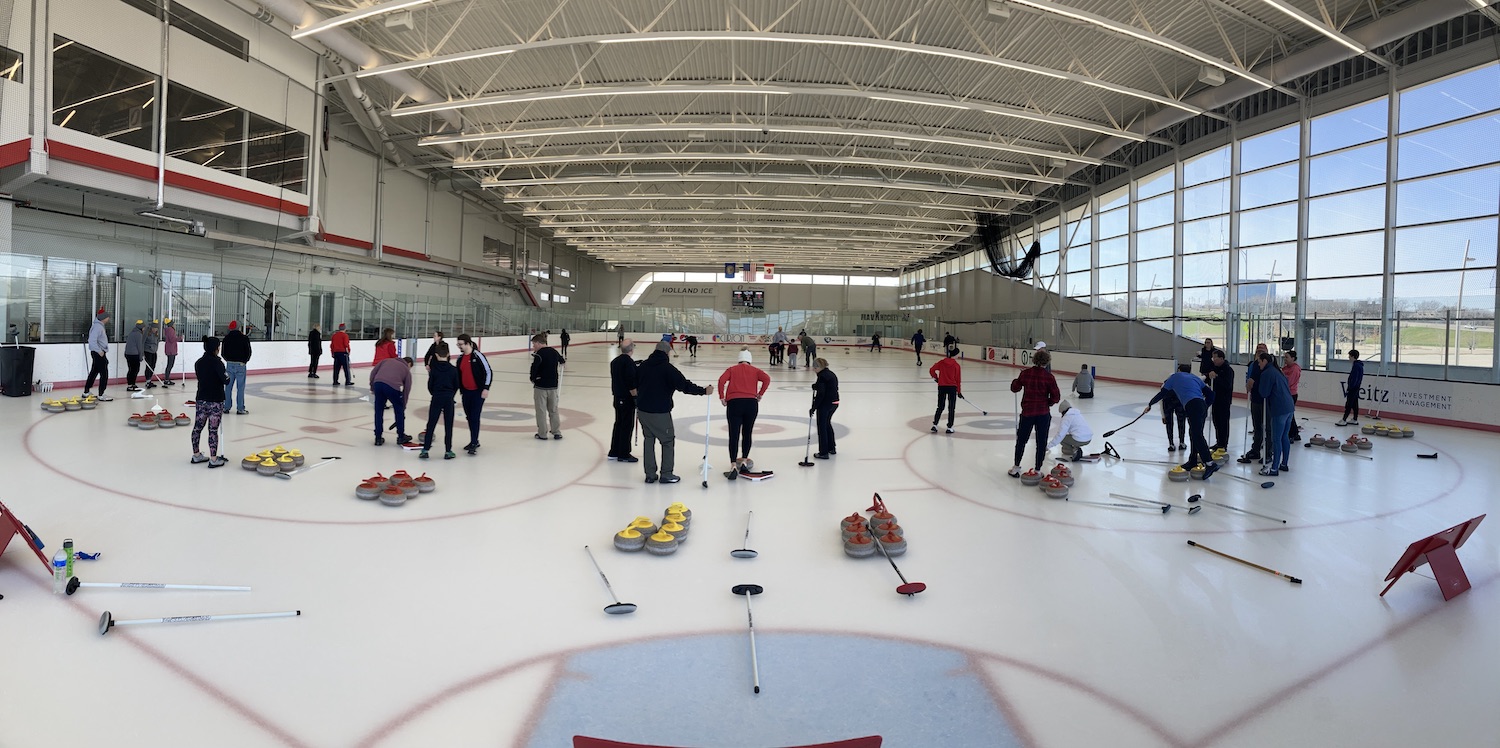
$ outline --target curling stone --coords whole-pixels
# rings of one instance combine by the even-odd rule
[[[1030,486],[1035,486],[1039,484],[1042,479],[1042,474],[1034,469],[1023,472],[1020,476],[1020,480],[1023,485]]]
[[[381,474],[377,473],[376,475],[365,479],[365,482],[374,483],[380,488],[383,489],[389,484],[390,480]]]
[[[614,545],[617,550],[628,552],[637,552],[643,550],[646,542],[646,537],[632,528],[628,527],[614,535]]]
[[[132,427],[138,427],[141,416],[140,414],[132,414],[128,420],[128,425]]]
[[[1310,440],[1309,438],[1309,443],[1315,446],[1322,446],[1327,440],[1320,434],[1315,434]]]
[[[686,528],[690,526],[691,522],[685,515],[674,512],[665,513],[663,525],[669,522],[674,522],[683,526]]]
[[[1367,423],[1361,426],[1361,432],[1368,435],[1375,433],[1375,425]]]
[[[154,416],[150,414],[143,414],[137,424],[138,428],[145,430],[152,430],[157,428],[158,424]]]
[[[373,500],[379,497],[382,489],[374,484],[367,482],[362,482],[356,488],[355,494],[358,499],[365,500]]]
[[[875,533],[882,537],[892,534],[899,537],[904,537],[904,531],[902,527],[897,524],[886,522],[872,528]]]
[[[177,425],[174,417],[168,416],[156,418],[157,427],[162,429],[173,428]]]
[[[66,408],[65,402],[53,400],[51,405],[45,406],[47,411],[53,413],[58,413],[65,412]]]
[[[399,483],[403,481],[410,480],[412,477],[405,469],[394,471],[390,479],[392,483]]]
[[[848,556],[856,558],[865,558],[873,555],[877,552],[872,539],[868,534],[859,533],[844,541],[844,551]]]
[[[657,532],[659,528],[648,518],[640,515],[631,522],[630,527],[649,537]]]
[[[1384,427],[1381,431],[1381,435],[1386,436],[1400,436],[1401,428],[1397,425],[1392,424]]]
[[[1414,430],[1410,427],[1406,427],[1402,429],[1402,436],[1405,438],[1413,438],[1415,434]]]
[[[187,426],[191,425],[193,420],[184,413],[181,413],[175,418],[176,426]]]
[[[305,463],[305,456],[298,450],[293,449],[288,452],[288,456],[292,457],[297,467],[302,467]]]
[[[435,481],[424,473],[413,480],[421,493],[429,493],[435,490]]]
[[[85,398],[84,398],[81,404],[82,409],[89,410],[97,408],[97,399],[91,395]]]
[[[281,472],[289,473],[295,470],[297,466],[295,460],[288,455],[284,454],[274,462]]]
[[[245,457],[242,461],[242,468],[249,470],[256,470],[261,460],[261,458],[256,455],[252,455]]]
[[[850,525],[858,523],[863,525],[864,521],[864,517],[856,512],[846,517],[841,520],[841,528],[847,530]]]
[[[907,542],[903,537],[893,534],[887,534],[880,537],[879,540],[887,555],[893,557],[903,555],[907,549]]]
[[[77,398],[73,398],[64,403],[64,407],[65,411],[77,411],[82,409],[81,403]]]
[[[1323,446],[1328,449],[1336,450],[1340,448],[1340,443],[1337,438],[1333,438],[1325,441]]]
[[[1357,443],[1357,448],[1360,450],[1369,450],[1373,449],[1373,445],[1368,438],[1361,437]]]
[[[646,538],[645,549],[651,555],[664,556],[674,554],[678,547],[678,540],[674,535],[660,530]]]
[[[1189,480],[1189,476],[1188,471],[1185,470],[1180,466],[1174,466],[1169,470],[1168,475],[1169,480],[1176,482],[1184,482]]]
[[[842,538],[846,541],[855,536],[864,533],[868,530],[868,526],[862,522],[852,524],[842,530]]]
[[[405,480],[393,485],[403,493],[406,499],[416,498],[419,494],[420,490],[414,481],[409,480]]]
[[[406,502],[407,498],[402,490],[394,486],[389,486],[380,492],[379,497],[380,502],[387,506],[401,506]]]
[[[259,460],[271,459],[274,460],[275,456],[268,450],[257,453]]]
[[[679,544],[685,543],[689,533],[686,527],[677,523],[664,521],[661,527],[661,531],[673,535],[677,540]]]
[[[280,472],[276,462],[270,459],[267,459],[260,462],[257,467],[257,471],[260,475],[267,476],[273,475]]]
[[[871,514],[869,519],[866,525],[877,525],[884,522],[888,522],[893,524],[897,522],[895,516],[889,512],[882,509]]]
[[[1056,469],[1052,470],[1052,477],[1065,486],[1071,487],[1075,483],[1075,479],[1069,469],[1065,466],[1059,465],[1060,470]]]
[[[289,451],[283,447],[278,445],[269,451],[278,459]]]
[[[666,513],[677,513],[682,515],[689,520],[691,520],[692,514],[691,510],[686,507],[682,502],[674,502],[668,506]]]
[[[1049,479],[1041,482],[1042,489],[1048,497],[1056,499],[1063,499],[1067,498],[1069,491],[1068,487],[1064,485],[1059,481],[1055,479]]]
[[[1206,473],[1206,466],[1200,463],[1191,468],[1189,472],[1191,478],[1201,480],[1203,479]]]

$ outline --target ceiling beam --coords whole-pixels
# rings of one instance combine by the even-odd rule
[[[892,182],[870,179],[829,175],[802,176],[696,172],[688,174],[631,174],[508,179],[486,178],[481,181],[481,186],[488,188],[516,188],[538,186],[560,186],[602,184],[689,183],[767,184],[782,185],[846,187],[881,190],[904,190],[973,196],[999,200],[1035,201],[1047,198],[1002,190],[996,190],[929,182],[910,181]]]

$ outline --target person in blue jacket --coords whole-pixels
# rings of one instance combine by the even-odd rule
[[[1171,394],[1177,398],[1187,416],[1190,442],[1187,459],[1181,466],[1185,470],[1191,470],[1201,463],[1206,469],[1203,479],[1207,480],[1219,468],[1212,458],[1203,432],[1209,403],[1214,393],[1204,382],[1193,375],[1191,363],[1180,363],[1177,371],[1164,381],[1162,388],[1146,406],[1145,412],[1149,412],[1151,407]]]
[[[1288,468],[1290,440],[1290,425],[1294,410],[1294,404],[1287,381],[1282,373],[1275,365],[1271,354],[1263,352],[1256,355],[1255,372],[1256,387],[1265,405],[1268,424],[1266,439],[1269,456],[1267,463],[1259,471],[1261,475],[1275,476]]]
[[[1351,349],[1348,354],[1351,363],[1351,367],[1346,387],[1346,401],[1343,415],[1337,426],[1358,425],[1359,401],[1364,371],[1363,362],[1359,360],[1360,354],[1358,350]]]

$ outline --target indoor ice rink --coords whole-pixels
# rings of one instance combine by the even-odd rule
[[[1500,240],[1500,0],[0,0],[0,436],[0,746],[311,748],[1366,748],[1499,746],[1500,527],[1485,519],[1500,495],[1500,348],[1494,339]],[[472,450],[463,406],[456,408],[452,448],[409,449],[380,403],[397,355],[416,358],[404,432],[418,436],[449,374],[423,362],[434,333],[473,341],[492,375]],[[678,391],[669,414],[616,415],[636,399],[614,389],[624,338],[649,379],[669,364],[700,387],[749,362],[769,373],[745,471],[735,472],[729,424],[749,403]],[[1154,401],[1170,376],[1192,419],[1203,387],[1217,393],[1203,436],[1224,449],[1197,466]],[[771,363],[776,332],[810,343],[839,384],[831,435],[814,435],[814,368]],[[193,424],[217,407],[219,364],[245,383],[222,417],[218,462],[194,453]],[[1087,437],[1079,455],[1016,442],[1046,404],[1050,434]],[[677,483],[648,470],[648,431],[670,425]],[[561,350],[555,431],[535,418],[551,377],[543,345]],[[1064,403],[1013,393],[1012,382],[1045,383],[1047,359]],[[487,369],[465,351],[460,398],[476,399]],[[1250,397],[1244,383],[1260,348],[1278,367]],[[1299,435],[1276,465],[1268,441],[1287,419]],[[933,412],[944,387],[961,386],[951,427]],[[628,461],[611,442],[617,422],[630,433]]]

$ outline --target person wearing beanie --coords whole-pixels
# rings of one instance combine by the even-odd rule
[[[1062,459],[1074,461],[1081,460],[1084,454],[1082,447],[1090,442],[1093,435],[1091,429],[1080,412],[1068,400],[1064,399],[1058,403],[1058,411],[1061,416],[1058,432],[1048,441],[1047,450],[1061,443]]]
[[[87,346],[92,364],[84,388],[85,395],[92,389],[97,376],[99,383],[97,399],[101,401],[110,401],[114,398],[106,396],[105,391],[109,380],[108,365],[108,337],[104,325],[111,317],[101,307],[96,314],[89,332]]]
[[[821,460],[837,454],[834,432],[831,422],[832,415],[839,407],[839,391],[838,378],[828,367],[828,362],[823,357],[814,360],[815,381],[812,386],[814,394],[810,415],[816,415],[818,442],[818,452],[813,456]]]
[[[644,458],[645,482],[671,484],[680,483],[680,478],[673,473],[675,457],[675,434],[671,413],[673,406],[673,392],[700,396],[708,394],[712,389],[689,382],[670,361],[671,344],[664,341],[658,343],[654,350],[638,369],[637,392],[638,419],[644,438]],[[661,444],[661,458],[659,475],[656,448],[658,440]]]
[[[228,327],[228,331],[223,339],[221,347],[228,378],[225,384],[223,412],[227,415],[237,401],[239,409],[234,412],[240,415],[247,414],[245,395],[247,365],[252,355],[252,345],[250,339],[240,328],[236,320],[230,320]]]
[[[340,323],[336,332],[331,336],[330,349],[334,361],[333,378],[333,386],[339,386],[339,374],[342,369],[344,375],[345,387],[353,387],[352,376],[350,368],[350,340],[344,323]]]
[[[485,356],[477,349],[477,345],[466,332],[457,337],[461,359],[456,365],[460,373],[462,405],[471,436],[470,442],[464,447],[468,455],[475,456],[480,445],[479,434],[482,417],[482,410],[493,380],[493,372]]]
[[[163,377],[165,386],[173,386],[171,376],[179,350],[179,338],[173,318],[165,318],[162,330],[163,351],[166,357],[166,364]]]
[[[1204,481],[1219,469],[1218,463],[1213,460],[1203,433],[1209,403],[1208,399],[1213,397],[1213,391],[1206,383],[1194,376],[1191,364],[1182,364],[1177,371],[1165,380],[1161,389],[1146,406],[1146,413],[1154,405],[1171,394],[1180,402],[1188,418],[1190,443],[1187,458],[1180,466],[1183,470],[1191,470],[1200,464],[1205,466]]]
[[[444,459],[454,459],[453,442],[453,424],[455,412],[455,397],[461,386],[459,371],[449,361],[449,348],[447,342],[437,341],[432,348],[428,366],[428,390],[432,398],[426,428],[423,434],[422,445],[419,458],[425,459],[429,457],[429,451],[434,441],[434,432],[441,417],[444,428]]]
[[[931,433],[937,433],[939,420],[946,402],[948,412],[946,433],[950,434],[954,433],[954,422],[957,397],[961,394],[962,371],[959,362],[954,358],[958,352],[956,348],[948,348],[945,352],[945,356],[929,368],[929,374],[938,385],[938,396],[937,407],[934,413],[931,429]]]
[[[1084,364],[1076,376],[1071,389],[1081,399],[1090,399],[1094,397],[1094,377],[1088,365]]]
[[[742,348],[737,357],[737,363],[726,369],[718,379],[717,389],[721,404],[725,405],[729,428],[728,446],[731,465],[724,477],[735,480],[741,472],[749,472],[747,465],[751,448],[753,427],[758,415],[759,402],[769,387],[771,380],[767,373],[753,365],[751,351]]]
[[[323,352],[323,342],[319,323],[314,322],[311,326],[307,339],[308,354],[310,359],[308,374],[308,378],[319,378],[318,369],[319,361]]]
[[[191,436],[193,452],[190,462],[197,465],[206,462],[211,469],[223,466],[228,461],[219,453],[220,429],[226,395],[229,389],[226,365],[219,357],[220,340],[208,335],[203,340],[204,353],[194,364],[197,389],[195,400],[195,418]],[[206,428],[208,432],[209,455],[205,456],[200,450],[201,436]]]
[[[142,353],[145,366],[146,378],[146,389],[157,387],[153,379],[157,376],[158,350],[161,337],[158,320],[153,320],[151,324],[147,326],[143,340]]]
[[[558,410],[559,394],[559,366],[567,362],[554,348],[548,345],[547,333],[539,333],[532,338],[533,347],[529,377],[533,387],[534,408],[537,428],[534,438],[545,441],[550,430],[552,440],[562,440]]]
[[[635,424],[638,371],[638,365],[632,356],[635,346],[633,341],[627,338],[620,338],[619,353],[610,363],[611,390],[615,416],[607,460],[632,463],[639,461],[631,453],[631,435]]]
[[[127,383],[127,391],[132,392],[140,391],[140,387],[136,384],[142,358],[145,333],[143,320],[137,320],[134,326],[127,334],[124,350],[127,367],[126,379]]]
[[[1011,382],[1010,389],[1014,392],[1020,392],[1020,415],[1014,451],[1014,464],[1007,474],[1013,477],[1019,477],[1021,473],[1020,465],[1028,442],[1034,429],[1036,442],[1035,468],[1040,471],[1046,458],[1047,442],[1051,419],[1050,408],[1062,399],[1055,378],[1049,370],[1051,354],[1043,348],[1039,348],[1032,356],[1032,366],[1024,370]]]
[[[803,349],[804,361],[804,366],[811,369],[812,361],[816,356],[815,351],[816,347],[816,343],[814,339],[804,331],[799,335],[799,341]]]

